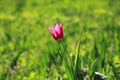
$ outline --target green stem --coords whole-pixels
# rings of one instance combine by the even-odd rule
[[[64,44],[63,45],[63,41],[61,41],[61,44],[67,54],[67,55],[69,59],[71,63],[72,61],[72,60],[69,54],[69,53],[66,48]]]
[[[62,41],[58,42],[59,46],[59,50],[61,50],[60,47],[61,49],[60,44],[61,44],[64,49],[64,51],[65,51],[67,55],[65,56],[66,55],[59,52],[59,54],[64,61],[65,62],[66,70],[67,68],[69,72],[68,73],[70,74],[69,77],[72,77],[72,80],[75,80],[75,77],[73,67],[73,63],[72,59],[71,59],[69,54],[64,45]],[[69,60],[71,64],[69,66]],[[67,58],[68,58],[68,59],[67,60]]]

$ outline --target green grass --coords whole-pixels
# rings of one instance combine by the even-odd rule
[[[57,50],[58,46],[57,47],[57,42],[53,39],[48,30],[48,27],[53,26],[57,23],[62,23],[63,25],[65,35],[63,39],[64,44],[70,55],[73,60],[75,60],[77,55],[78,51],[79,40],[81,40],[79,55],[80,59],[80,65],[78,65],[76,69],[83,69],[87,64],[88,68],[88,73],[90,77],[94,77],[94,71],[99,72],[107,76],[108,76],[108,80],[118,80],[120,76],[120,14],[120,1],[118,0],[62,0],[1,0],[0,3],[0,80],[55,80],[59,76],[66,80],[70,80],[67,74],[66,69],[64,65],[64,61],[61,59]],[[76,70],[79,71],[81,70]]]

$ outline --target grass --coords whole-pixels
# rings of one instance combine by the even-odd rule
[[[94,72],[98,72],[107,76],[109,80],[118,80],[120,76],[120,14],[120,7],[119,9],[120,1],[118,0],[105,0],[107,1],[99,0],[98,1],[92,0],[73,0],[75,1],[69,0],[28,0],[30,1],[24,0],[1,0],[0,3],[0,80],[47,80],[45,79],[52,80],[56,79],[61,76],[64,80],[70,80],[67,74],[64,62],[64,60],[60,58],[57,48],[58,48],[57,43],[52,37],[48,31],[48,27],[53,26],[57,23],[62,23],[64,29],[65,35],[63,39],[64,45],[70,56],[73,61],[76,59],[77,52],[80,53],[79,55],[80,65],[76,64],[77,66],[76,71],[80,71],[88,66],[87,74],[94,80],[94,76],[95,76]],[[79,39],[80,41],[80,51],[78,52]],[[80,34],[82,30],[83,34]],[[80,74],[83,75],[85,74]]]

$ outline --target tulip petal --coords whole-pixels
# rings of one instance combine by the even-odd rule
[[[62,38],[64,34],[63,31],[63,27],[62,29],[63,25],[64,24],[60,24],[60,28],[61,36]]]
[[[52,28],[50,28],[52,27],[48,28],[49,32],[52,33]]]
[[[62,39],[63,37],[63,31],[62,26],[64,25],[60,24],[56,24],[55,28],[52,27],[48,28],[49,31],[52,35],[55,40],[57,40],[57,41]]]
[[[60,28],[64,27],[63,26],[63,24],[59,24]]]
[[[59,35],[61,33],[60,29],[60,25],[58,24],[57,23],[55,29],[58,33]]]

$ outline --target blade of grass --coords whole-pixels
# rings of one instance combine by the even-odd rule
[[[97,59],[98,61],[97,57],[92,63],[90,66],[89,71],[88,71],[91,77],[93,75],[95,66],[97,63]]]
[[[74,71],[75,69],[75,75],[77,80],[77,74],[81,67],[80,64],[81,66],[80,55],[80,48],[81,42],[81,38],[79,38],[78,49],[78,51],[76,55],[75,61],[75,65],[74,69],[75,67]]]
[[[111,67],[112,65],[112,68],[114,75],[115,76],[117,80],[120,80],[120,76],[113,64],[110,62],[109,63]]]

